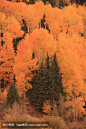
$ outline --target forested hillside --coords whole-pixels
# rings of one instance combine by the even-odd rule
[[[65,95],[65,100],[63,106],[66,110],[66,116],[67,120],[71,114],[74,118],[86,116],[86,112],[84,107],[86,106],[86,10],[85,1],[83,2],[83,6],[75,3],[71,3],[71,1],[67,0],[64,1],[64,6],[59,6],[59,1],[54,1],[57,3],[56,6],[52,6],[49,2],[40,1],[42,0],[36,1],[32,1],[35,3],[31,4],[29,0],[23,1],[14,0],[8,1],[4,0],[0,0],[0,89],[4,91],[3,96],[7,97],[7,92],[13,79],[18,92],[20,97],[24,96],[24,100],[26,100],[26,92],[30,89],[34,88],[31,82],[33,77],[37,75],[36,71],[40,69],[42,62],[44,67],[46,63],[47,54],[48,54],[50,62],[51,69],[52,73],[53,81],[51,82],[54,86],[49,85],[51,88],[60,85],[59,82],[55,84],[56,74],[54,70],[54,66],[52,63],[53,58],[55,56],[59,69],[59,74],[61,75],[62,81],[60,81],[62,87]],[[44,76],[52,76],[44,72]],[[53,73],[55,73],[55,78],[53,74]],[[48,85],[45,82],[46,87]],[[60,90],[59,93],[60,95]]]

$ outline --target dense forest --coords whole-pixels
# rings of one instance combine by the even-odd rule
[[[53,98],[57,102],[57,106],[59,110],[59,115],[64,118],[63,115],[65,116],[65,119],[72,119],[76,121],[86,116],[86,110],[85,112],[86,104],[86,0],[27,0],[0,0],[0,89],[1,89],[0,93],[3,97],[7,98],[7,93],[10,87],[11,83],[13,80],[18,92],[19,97],[24,97],[24,101],[26,101],[26,97],[28,97],[32,106],[38,110],[42,111],[45,110],[44,112],[50,115],[51,110],[51,106],[53,102]],[[62,102],[60,97],[64,97],[64,101]]]
[[[71,2],[71,4],[74,3],[82,5],[86,2],[86,0],[42,0],[42,1],[45,5],[48,1],[50,3],[52,7],[59,7],[59,8],[69,5]],[[26,3],[27,4],[35,4],[36,1],[39,1],[37,0],[22,0],[22,1]],[[16,2],[20,2],[21,0],[17,0],[13,0]],[[14,1],[12,0],[7,0],[10,1]]]

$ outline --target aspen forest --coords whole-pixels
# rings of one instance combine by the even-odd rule
[[[2,122],[16,122],[20,121],[25,122],[25,121],[39,122],[48,122],[46,129],[86,129],[86,0],[0,0],[0,129],[2,129]],[[9,125],[5,128],[3,129],[9,129]],[[44,129],[44,127],[40,127],[40,129]],[[26,129],[23,126],[22,129]],[[28,126],[27,129],[31,129]],[[33,129],[36,127],[30,127]]]

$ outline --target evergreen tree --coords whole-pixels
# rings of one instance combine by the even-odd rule
[[[44,100],[49,100],[50,98],[50,93],[48,92],[49,90],[49,86],[51,82],[50,75],[49,70],[50,72],[50,66],[48,53],[47,52],[47,56],[45,65],[43,65],[43,60],[40,67],[38,71],[38,74],[33,77],[32,82],[32,90],[31,88],[28,92],[28,95],[30,100],[30,104],[33,106],[34,106],[35,109],[38,110],[43,113],[42,111],[43,103],[46,101]]]
[[[57,105],[59,105],[59,96],[60,92],[64,97],[64,94],[62,84],[62,78],[60,73],[59,72],[60,69],[57,62],[56,55],[55,53],[54,55],[51,62],[50,63],[49,61],[49,57],[47,53],[46,64],[45,65],[44,76],[45,80],[44,83],[45,95],[45,99],[43,100],[49,100],[52,106],[54,105],[52,105],[53,101],[53,98],[55,100]],[[51,66],[50,64],[51,63]]]
[[[32,85],[32,89],[29,89],[28,93],[27,93],[29,97],[30,101],[30,104],[37,110],[41,112],[42,111],[42,107],[44,99],[44,93],[45,95],[44,91],[45,93],[43,83],[44,82],[43,69],[43,60],[38,71],[37,75],[35,75],[32,79],[32,83],[31,81]]]
[[[57,100],[57,105],[59,105],[58,100],[59,102],[59,94],[62,93],[60,94],[64,95],[62,84],[62,78],[60,73],[59,72],[60,69],[58,65],[56,57],[56,52],[53,57],[52,64],[51,62],[51,67],[50,72],[51,70],[51,76],[52,82],[50,86],[51,99],[53,102],[53,98],[56,102]]]
[[[44,100],[49,100],[51,104],[53,103],[53,99],[58,102],[59,101],[59,94],[62,93],[60,94],[64,95],[62,84],[62,80],[60,72],[59,74],[59,69],[56,57],[56,54],[54,54],[51,64],[51,67],[50,65],[48,53],[47,52],[47,56],[45,65],[43,67],[43,61],[38,71],[38,74],[33,77],[32,82],[32,89],[29,90],[28,95],[29,96],[31,105],[34,106],[35,109],[40,111],[43,112],[42,107],[43,109],[43,103],[46,101]],[[60,103],[57,103],[57,104],[58,105]]]
[[[51,80],[50,68],[50,64],[49,59],[50,59],[48,55],[48,54],[47,52],[46,64],[45,62],[44,73],[44,79],[45,77],[44,84],[45,96],[44,100],[47,100],[45,99],[49,100],[51,96],[51,94],[49,92],[50,88]]]
[[[15,101],[18,103],[19,103],[19,96],[17,91],[17,87],[16,89],[14,82],[12,81],[8,92],[7,95],[7,105],[8,107],[8,103],[12,109],[12,106]]]

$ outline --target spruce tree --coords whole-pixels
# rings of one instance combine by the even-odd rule
[[[19,96],[17,91],[17,87],[16,89],[14,82],[12,81],[8,92],[7,95],[7,106],[10,105],[11,109],[13,104],[16,100],[17,103],[19,103]]]
[[[45,99],[43,100],[49,100],[52,105],[53,101],[53,98],[57,103],[55,104],[59,105],[59,94],[62,93],[60,94],[64,95],[62,84],[62,78],[60,73],[59,72],[60,69],[57,62],[56,55],[55,53],[52,59],[51,64],[50,66],[49,58],[50,59],[48,55],[48,54],[47,52],[46,65],[45,63],[44,78],[45,78],[44,83],[45,95]]]
[[[45,77],[44,83],[44,87],[45,93],[44,100],[47,100],[45,99],[49,100],[51,96],[49,92],[50,88],[51,87],[49,87],[51,83],[51,79],[50,76],[51,78],[50,71],[50,64],[49,59],[50,59],[48,55],[48,54],[47,52],[46,64],[45,62],[44,73],[44,79]]]
[[[32,82],[32,89],[30,89],[28,93],[29,93],[28,96],[29,96],[31,105],[35,107],[35,109],[36,109],[42,112],[43,102],[45,102],[45,100],[49,100],[52,105],[53,102],[53,98],[57,103],[58,106],[59,102],[58,104],[59,98],[59,94],[62,93],[60,94],[64,95],[62,84],[62,80],[61,75],[59,72],[60,69],[59,68],[56,57],[56,55],[55,53],[51,62],[51,66],[50,63],[48,54],[47,52],[47,56],[45,65],[43,65],[43,61],[38,71],[38,74],[33,77]]]
[[[59,71],[60,69],[58,65],[56,57],[56,52],[53,57],[52,64],[51,62],[51,67],[50,72],[51,70],[51,74],[52,84],[51,82],[50,87],[51,99],[53,102],[53,98],[56,102],[57,100],[57,105],[59,105],[58,100],[59,102],[59,94],[62,93],[60,94],[64,95],[62,84],[62,79],[61,75]]]
[[[35,75],[32,79],[32,83],[31,81],[32,85],[32,89],[29,89],[28,94],[30,100],[30,104],[37,110],[41,112],[42,112],[42,108],[44,97],[44,93],[45,95],[44,91],[45,93],[43,84],[44,80],[43,69],[43,60],[39,68],[37,75]]]

